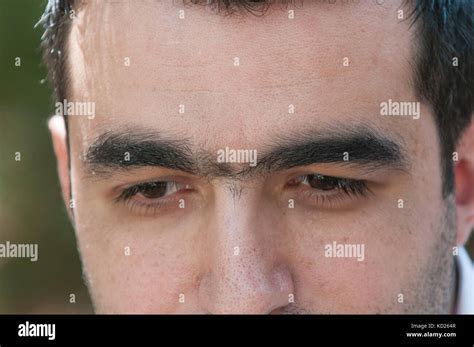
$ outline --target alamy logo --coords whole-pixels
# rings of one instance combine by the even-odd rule
[[[95,119],[95,102],[86,102],[88,101],[80,102],[74,102],[64,99],[63,102],[56,102],[55,106],[56,110],[56,115],[65,116],[84,116],[90,119]]]
[[[380,104],[380,114],[383,116],[411,116],[415,119],[420,119],[420,102],[407,102],[393,101],[390,98],[389,100]]]
[[[243,149],[230,149],[229,147],[225,147],[225,149],[219,149],[217,152],[217,163],[249,163],[249,166],[254,167],[257,165],[257,150]]]
[[[10,243],[10,241],[6,241],[6,243],[0,243],[0,258],[30,258],[30,261],[34,262],[38,260],[38,244],[20,244]]]
[[[30,323],[27,321],[23,324],[19,324],[18,329],[18,337],[48,337],[48,340],[55,340],[55,324],[42,324]]]
[[[326,244],[324,248],[325,250],[325,257],[336,258],[357,258],[357,261],[362,262],[365,258],[365,248],[364,244],[339,244],[334,242],[331,244]]]

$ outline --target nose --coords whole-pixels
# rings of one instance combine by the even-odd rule
[[[206,254],[206,267],[199,283],[199,298],[202,308],[210,313],[245,313],[264,314],[281,309],[289,304],[289,298],[293,291],[292,277],[283,257],[279,255],[277,237],[276,216],[260,202],[256,194],[242,192],[238,197],[227,189],[222,189],[216,193],[212,218],[209,219],[208,230],[208,250]]]

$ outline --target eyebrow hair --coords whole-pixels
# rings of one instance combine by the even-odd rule
[[[304,0],[183,0],[184,5],[199,5],[209,7],[218,13],[222,13],[226,15],[231,15],[241,13],[249,13],[262,16],[265,15],[269,8],[275,5],[279,5],[281,9],[286,9],[289,5],[302,6]]]
[[[165,139],[158,133],[136,129],[133,129],[126,132],[118,132],[108,131],[100,135],[89,147],[84,158],[86,164],[88,169],[97,173],[106,174],[110,170],[133,167],[158,166],[166,167],[172,169],[187,172],[193,172],[195,169],[188,140],[171,140]]]
[[[275,145],[273,150],[262,158],[259,164],[267,171],[275,171],[314,164],[336,164],[348,166],[354,165],[361,166],[368,170],[375,170],[383,168],[389,168],[399,170],[406,170],[409,166],[405,148],[401,141],[390,138],[368,124],[360,124],[356,126],[344,126],[339,123],[331,128],[321,131],[310,130],[303,133],[295,133],[282,137],[277,137],[274,141]]]
[[[255,167],[235,168],[229,163],[217,163],[217,153],[201,150],[192,152],[189,139],[171,139],[163,137],[160,133],[138,129],[127,130],[127,132],[118,132],[108,131],[98,137],[88,149],[84,158],[85,166],[97,176],[111,176],[114,172],[147,167],[159,167],[186,172],[195,175],[211,178],[217,177],[240,178],[258,174],[267,174],[300,166],[315,164],[335,164],[349,166],[360,166],[367,170],[386,168],[405,171],[408,167],[406,153],[401,142],[387,137],[373,127],[365,125],[347,126],[339,126],[328,129],[311,130],[303,133],[295,132],[285,136],[276,136],[268,146],[271,149],[264,154]]]

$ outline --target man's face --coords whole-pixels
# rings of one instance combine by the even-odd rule
[[[88,2],[76,15],[69,40],[69,60],[71,71],[71,100],[95,102],[95,119],[69,116],[72,197],[74,201],[74,223],[91,294],[98,312],[219,313],[313,312],[318,313],[421,312],[448,312],[451,308],[452,248],[455,236],[442,195],[438,138],[432,113],[427,104],[421,104],[421,117],[381,115],[381,102],[417,102],[413,84],[413,30],[399,17],[399,2],[361,1],[357,4],[305,2],[304,7],[273,8],[263,17],[218,15],[203,6],[186,6],[170,1]],[[227,149],[257,153],[257,163],[233,162],[232,156],[217,156]]]

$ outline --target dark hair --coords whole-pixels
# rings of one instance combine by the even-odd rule
[[[406,0],[402,6],[411,9],[408,18],[416,29],[414,81],[419,98],[428,102],[431,106],[437,126],[441,151],[441,161],[443,177],[443,195],[447,196],[454,190],[453,151],[463,131],[471,121],[474,108],[474,34],[473,30],[474,0]],[[46,64],[49,72],[49,79],[53,84],[56,101],[66,99],[68,92],[69,78],[66,43],[68,37],[74,6],[80,5],[78,0],[49,0],[40,22],[44,28],[44,32],[42,45]],[[238,10],[263,13],[271,3],[279,3],[285,5],[293,1],[285,0],[182,0],[186,3],[209,5],[220,11],[232,13]],[[458,65],[453,63],[457,59]]]

